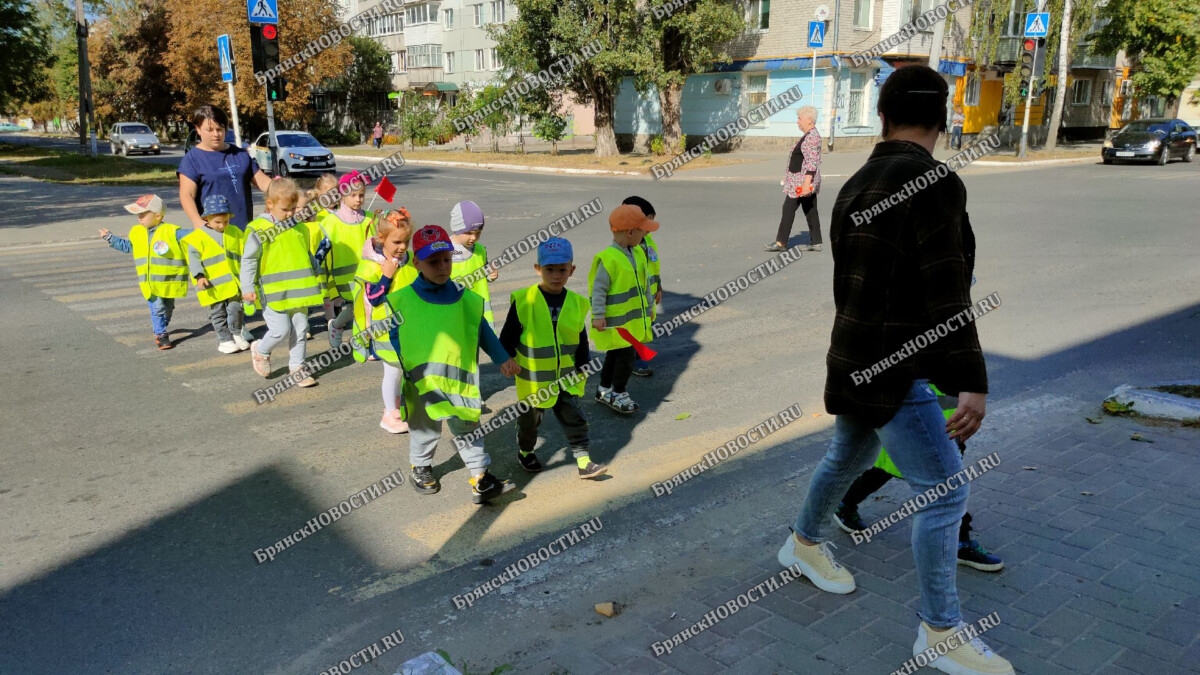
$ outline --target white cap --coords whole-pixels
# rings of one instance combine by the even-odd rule
[[[130,213],[137,215],[149,211],[155,212],[160,214],[164,213],[164,206],[161,198],[153,194],[141,196],[134,204],[125,205],[125,209]]]

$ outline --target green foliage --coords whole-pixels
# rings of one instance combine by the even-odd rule
[[[340,130],[333,126],[321,124],[316,124],[309,127],[308,131],[323,144],[328,146],[335,145],[354,145],[358,143],[360,138],[360,134],[352,130]]]
[[[50,95],[51,91],[46,82],[45,69],[52,64],[51,42],[47,26],[39,19],[32,4],[21,0],[0,0],[0,85],[0,111],[8,111],[21,101],[39,101]]]
[[[557,143],[565,138],[570,122],[569,118],[556,113],[542,113],[533,115],[533,122],[532,133],[535,137],[552,144],[552,154],[557,154]]]
[[[1101,10],[1101,17],[1111,20],[1096,35],[1096,48],[1103,53],[1113,53],[1124,48],[1127,56],[1135,62],[1137,69],[1131,77],[1138,95],[1154,95],[1174,101],[1200,70],[1200,0],[1112,0]]]
[[[342,107],[360,133],[368,133],[383,114],[376,107],[381,94],[391,88],[391,65],[389,53],[381,44],[372,39],[358,36],[352,36],[346,39],[352,47],[353,61],[343,75],[330,81],[327,85],[328,89],[346,93]]]
[[[651,139],[650,148],[651,153],[655,155],[664,155],[664,147],[662,135],[656,135]]]
[[[490,131],[492,138],[492,152],[498,152],[499,138],[510,131],[516,119],[518,111],[518,104],[504,99],[506,88],[495,85],[487,85],[476,97],[475,103],[476,109],[485,108],[494,104],[498,103],[494,110],[484,117],[480,123]]]
[[[499,675],[515,668],[510,664],[504,664],[493,669],[488,675]],[[457,669],[464,675],[473,675],[468,668],[467,664],[465,660],[459,662]],[[450,655],[445,650],[439,649],[435,652],[440,655],[447,663],[454,664]]]
[[[419,96],[406,96],[403,100],[400,115],[400,137],[402,141],[409,141],[411,149],[419,144],[423,146],[435,138],[438,115],[431,102],[427,97]]]

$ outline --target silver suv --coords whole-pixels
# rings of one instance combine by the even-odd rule
[[[120,154],[124,156],[137,152],[159,155],[161,151],[158,138],[147,125],[139,123],[116,123],[110,128],[109,135],[111,150],[113,155]]]

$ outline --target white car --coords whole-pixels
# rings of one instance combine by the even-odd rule
[[[263,170],[284,177],[296,174],[336,172],[336,163],[332,151],[322,145],[317,139],[306,131],[276,131],[276,141],[278,145],[275,166],[271,165],[268,133],[261,134],[253,144],[256,160]]]
[[[147,125],[139,123],[116,123],[110,128],[109,135],[111,150],[113,155],[119,154],[126,156],[132,153],[140,152],[146,154],[161,154],[160,141]]]

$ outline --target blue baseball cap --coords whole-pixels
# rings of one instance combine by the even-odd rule
[[[573,260],[573,251],[572,246],[569,241],[563,238],[553,237],[540,244],[538,248],[538,264],[542,266],[556,264],[570,264]]]
[[[202,203],[203,209],[201,216],[203,218],[225,213],[232,213],[228,200],[225,195],[217,194],[211,194],[204,198]]]

